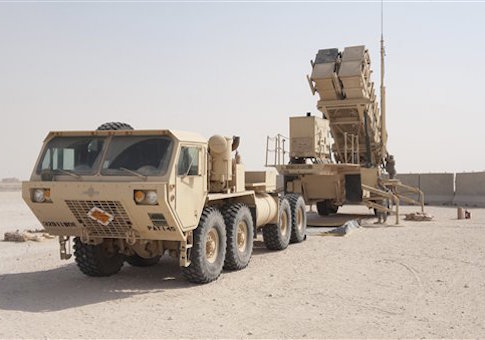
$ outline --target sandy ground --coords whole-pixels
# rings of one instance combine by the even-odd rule
[[[17,244],[0,241],[0,338],[74,338],[317,338],[328,337],[363,338],[388,337],[396,338],[440,337],[467,338],[485,337],[485,209],[472,209],[472,220],[456,221],[456,208],[431,208],[427,211],[436,216],[433,222],[402,222],[401,227],[394,226],[361,228],[345,237],[320,237],[314,228],[305,242],[279,252],[266,252],[259,238],[249,267],[241,272],[224,273],[216,282],[200,286],[187,283],[181,278],[176,261],[166,257],[153,268],[134,268],[126,265],[118,275],[107,278],[89,278],[79,272],[73,260],[59,261],[57,242],[53,240]],[[34,217],[22,203],[19,192],[0,193],[0,231],[40,227]],[[364,207],[345,207],[346,212],[367,212]],[[416,211],[411,206],[403,211]]]

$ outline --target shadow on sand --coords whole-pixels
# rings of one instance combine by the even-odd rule
[[[182,274],[177,260],[165,255],[158,265],[150,267],[135,267],[125,264],[118,274],[108,277],[89,277],[82,274],[74,262],[54,269],[20,273],[6,274],[0,275],[0,310],[13,310],[31,312],[43,312],[56,311],[114,300],[118,300],[151,293],[159,293],[167,290],[188,288],[198,286],[185,280]],[[262,240],[254,240],[253,257],[274,251],[267,250]],[[226,275],[231,272],[223,271]]]
[[[256,256],[265,254],[270,253],[277,252],[273,250],[268,250],[265,245],[263,241],[258,239],[259,240],[254,240],[253,245],[253,251],[252,256]]]
[[[114,276],[98,278],[85,276],[78,270],[77,266],[73,263],[54,269],[22,273],[0,275],[0,310],[14,310],[30,312],[43,312],[56,311],[114,300],[128,298],[134,296],[174,289],[181,289],[195,286],[183,278],[177,260],[168,257],[162,259],[160,263],[152,267],[136,268],[125,264],[120,272]]]

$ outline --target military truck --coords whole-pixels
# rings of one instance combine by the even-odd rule
[[[156,264],[164,253],[177,257],[184,276],[191,282],[206,283],[217,279],[223,270],[241,270],[249,264],[253,248],[253,241],[258,232],[262,231],[264,243],[270,250],[283,250],[291,243],[303,242],[306,235],[306,212],[304,199],[298,194],[281,195],[276,190],[276,173],[269,171],[245,171],[238,152],[239,138],[216,135],[207,140],[199,134],[166,130],[135,130],[125,123],[106,123],[94,131],[67,131],[51,132],[47,135],[29,181],[23,182],[22,197],[48,233],[59,237],[61,259],[71,258],[71,239],[73,243],[75,261],[82,272],[89,276],[108,276],[119,272],[125,261],[133,266],[148,266]]]

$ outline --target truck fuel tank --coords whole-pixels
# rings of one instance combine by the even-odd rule
[[[263,193],[255,193],[256,217],[256,225],[257,227],[269,224],[278,223],[278,197]]]

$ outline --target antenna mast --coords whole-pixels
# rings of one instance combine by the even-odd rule
[[[380,42],[381,72],[380,94],[381,116],[381,135],[382,151],[381,151],[383,159],[387,157],[387,140],[386,119],[385,95],[384,76],[385,72],[384,63],[385,52],[384,43],[384,37],[383,33],[384,23],[383,19],[384,13],[384,2],[385,1],[381,0],[381,37]]]

